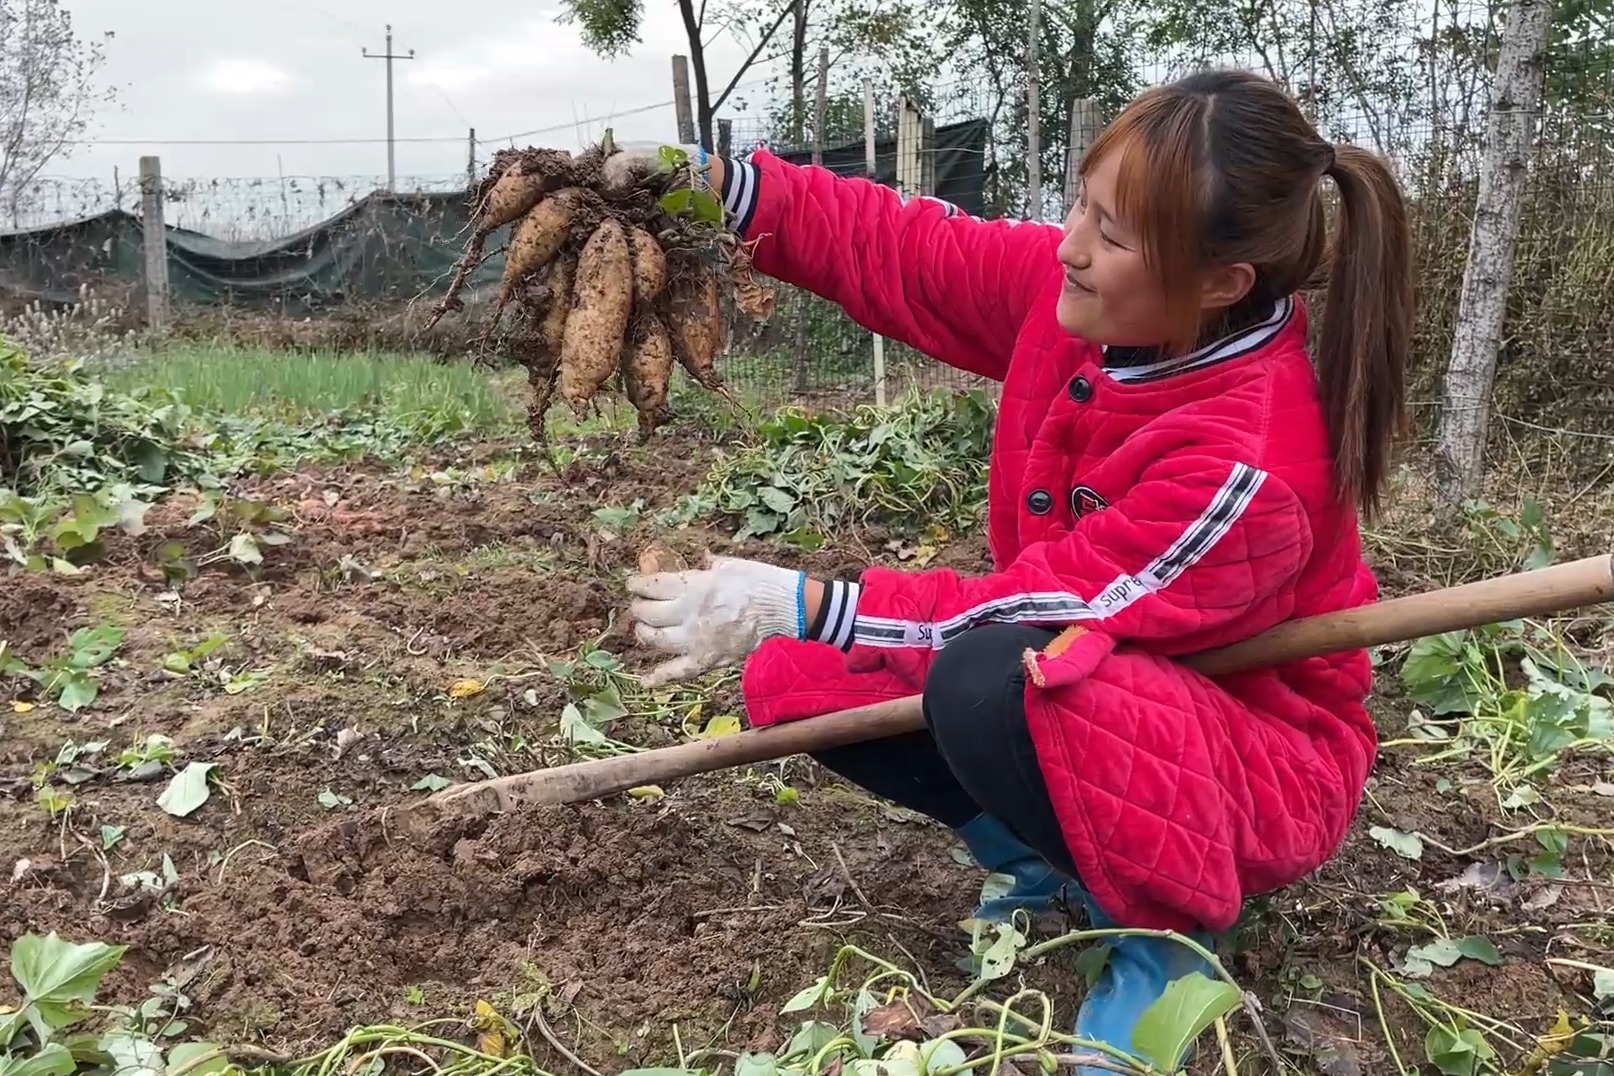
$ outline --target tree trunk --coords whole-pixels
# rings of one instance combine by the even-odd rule
[[[1068,134],[1062,204],[1064,214],[1068,215],[1073,205],[1079,178],[1079,165],[1087,147],[1096,136],[1102,124],[1102,111],[1094,96],[1095,90],[1093,73],[1095,44],[1099,14],[1092,0],[1081,0],[1070,23],[1071,41],[1063,56],[1059,80],[1059,90],[1063,104],[1063,125]]]
[[[695,97],[699,142],[710,153],[714,148],[713,125],[713,113],[700,24],[692,0],[680,0],[679,6],[690,50],[689,58],[695,85]]]
[[[804,289],[798,289],[797,330],[793,363],[794,390],[798,396],[805,395],[810,386],[810,367],[809,348],[813,297]],[[827,87],[829,56],[827,48],[820,48],[818,56],[814,114],[811,132],[812,164],[822,167],[824,150],[827,101]],[[797,10],[802,12],[804,5],[802,0],[798,0]]]
[[[1029,219],[1040,222],[1043,218],[1041,198],[1040,78],[1039,63],[1041,48],[1039,18],[1040,0],[1028,0],[1028,26],[1026,47],[1027,159],[1027,198]]]
[[[1437,447],[1437,482],[1440,493],[1453,502],[1477,495],[1483,477],[1491,398],[1513,269],[1513,254],[1522,213],[1535,115],[1539,109],[1543,75],[1543,55],[1551,22],[1552,0],[1513,0],[1502,40],[1492,95],[1469,249],[1461,290],[1457,325],[1445,380]]]
[[[789,138],[792,150],[799,147],[806,141],[806,85],[805,62],[808,32],[808,15],[807,0],[795,0],[793,7],[793,29],[790,62],[791,92],[791,120]]]

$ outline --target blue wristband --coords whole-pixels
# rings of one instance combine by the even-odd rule
[[[807,572],[799,572],[797,588],[797,626],[796,639],[801,640],[806,639],[808,626],[805,594],[806,592]]]

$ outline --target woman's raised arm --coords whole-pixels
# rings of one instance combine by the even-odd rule
[[[1057,250],[1063,231],[1050,223],[979,220],[931,197],[906,200],[894,190],[868,179],[840,177],[823,168],[793,165],[761,149],[745,160],[712,159],[710,176],[743,239],[754,242],[755,267],[771,277],[814,293],[842,307],[858,324],[967,371],[1000,380],[1005,376],[1017,334],[1040,290],[1058,286]]]

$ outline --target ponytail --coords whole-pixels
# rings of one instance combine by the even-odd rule
[[[1266,303],[1305,289],[1324,271],[1327,279],[1317,366],[1339,496],[1369,518],[1376,514],[1389,473],[1393,444],[1404,423],[1406,369],[1412,332],[1414,288],[1407,206],[1384,159],[1360,147],[1326,142],[1296,104],[1276,83],[1251,71],[1209,70],[1146,91],[1110,125],[1084,158],[1084,170],[1104,154],[1121,152],[1120,211],[1142,235],[1145,263],[1154,267],[1170,307],[1188,331],[1206,328],[1198,279],[1208,270],[1242,263],[1255,268],[1255,283],[1244,300],[1249,307],[1217,312],[1225,318],[1258,311]],[[1331,175],[1338,189],[1341,212],[1330,252],[1322,177]]]
[[[1328,170],[1340,193],[1340,218],[1330,263],[1319,350],[1319,374],[1339,489],[1369,520],[1376,514],[1389,474],[1393,445],[1405,423],[1405,376],[1413,326],[1414,292],[1410,233],[1404,199],[1387,165],[1376,153],[1341,143]]]

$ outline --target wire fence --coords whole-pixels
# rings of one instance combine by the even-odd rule
[[[165,179],[163,186],[166,227],[194,231],[229,242],[266,241],[289,236],[320,224],[385,187],[385,176],[356,174],[345,176],[286,176]],[[136,217],[141,212],[141,191],[137,178],[116,173],[111,179],[46,177],[35,181],[8,207],[10,228],[15,231],[46,228],[119,210]],[[453,174],[397,177],[397,189],[412,193],[446,193],[466,190],[468,177],[465,171]]]
[[[1253,7],[1183,4],[1176,25],[1121,42],[1108,74],[1096,74],[1093,58],[1042,48],[1038,216],[1061,219],[1071,142],[1091,141],[1092,112],[1103,124],[1141,89],[1206,66],[1236,66],[1263,72],[1289,89],[1324,136],[1372,148],[1389,159],[1408,197],[1418,270],[1419,315],[1412,372],[1415,397],[1434,398],[1456,328],[1503,17],[1502,6],[1468,2],[1279,0]],[[1561,4],[1545,61],[1545,89],[1537,119],[1494,404],[1498,413],[1563,430],[1607,434],[1614,421],[1614,34],[1583,9]],[[874,344],[871,335],[811,295],[782,296],[780,324],[769,329],[768,345],[731,356],[732,376],[776,397],[871,394]],[[937,126],[976,116],[990,120],[984,163],[988,215],[1029,216],[1026,83],[975,76],[932,88],[921,102]],[[763,144],[776,151],[806,151],[801,120],[787,114],[783,122],[735,124],[735,150]],[[976,380],[898,347],[893,376],[924,385],[973,385]],[[826,126],[824,142],[860,139],[861,108],[842,107]],[[880,138],[894,128],[899,103],[887,93],[874,108]],[[829,101],[849,102],[855,91],[831,84]]]
[[[979,130],[947,147],[961,172],[975,154],[972,192],[982,216],[1062,218],[1067,175],[1071,155],[1143,88],[1209,64],[1261,70],[1290,90],[1324,135],[1373,148],[1390,159],[1407,193],[1417,247],[1420,305],[1414,375],[1418,392],[1432,396],[1455,330],[1503,12],[1500,5],[1469,0],[1283,0],[1232,6],[1185,0],[1147,10],[1116,0],[1101,26],[1045,16],[1037,57],[1040,195],[1031,194],[1031,145],[1023,28],[1018,49],[987,44],[952,61],[908,97],[925,135],[976,122]],[[1496,408],[1529,421],[1570,428],[1614,426],[1614,86],[1614,41],[1593,5],[1558,5],[1511,288]],[[873,399],[878,348],[889,396],[909,386],[952,387],[978,383],[893,341],[879,341],[824,300],[786,287],[768,325],[734,321],[724,376],[739,389],[764,400]],[[824,129],[814,133],[815,88],[809,79],[805,100],[775,100],[766,115],[734,117],[721,125],[720,148],[739,155],[759,145],[801,159],[820,147],[828,167],[861,174],[865,128],[872,126],[879,155],[895,156],[902,113],[891,70],[833,70],[824,93]],[[165,181],[169,225],[232,241],[264,241],[314,227],[382,188],[379,177],[278,177]],[[13,208],[13,224],[25,227],[120,210],[137,214],[140,192],[130,177],[108,181],[41,181]],[[420,192],[462,192],[468,177],[462,173],[400,180],[399,188]],[[354,262],[419,257],[391,240],[353,245]],[[940,167],[929,157],[901,185],[909,194],[933,193]],[[64,291],[90,279],[99,254],[62,271]],[[872,116],[865,113],[865,76],[875,82]],[[1083,13],[1090,5],[1044,4],[1044,10]],[[86,243],[111,244],[101,232],[86,232]]]

